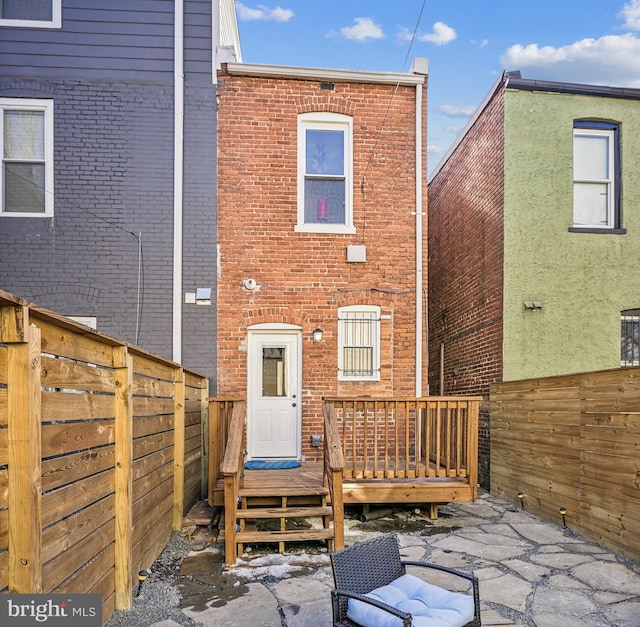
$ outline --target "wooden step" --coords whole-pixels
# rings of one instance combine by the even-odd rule
[[[240,544],[245,543],[266,543],[303,541],[318,540],[331,540],[334,536],[334,532],[332,528],[327,529],[314,529],[286,531],[254,532],[236,532],[236,543]]]
[[[243,497],[280,497],[284,496],[289,497],[324,496],[329,495],[329,490],[321,485],[316,486],[302,486],[280,487],[275,488],[267,486],[263,487],[241,487],[238,494]]]
[[[236,513],[237,518],[251,519],[290,518],[294,517],[298,518],[331,516],[333,512],[331,507],[286,507],[237,509]]]

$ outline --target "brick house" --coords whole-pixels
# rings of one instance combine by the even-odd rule
[[[491,383],[639,364],[640,268],[632,262],[640,244],[640,214],[636,206],[640,191],[640,175],[636,165],[640,151],[640,90],[531,80],[514,73],[507,73],[498,80],[431,177],[429,187],[429,340],[431,393],[443,394],[475,394],[487,397]],[[480,414],[480,482],[488,488],[490,427],[487,411]]]
[[[249,458],[318,459],[322,456],[315,435],[323,434],[321,398],[340,395],[422,396],[427,394],[426,325],[426,188],[423,184],[426,160],[426,60],[416,60],[413,72],[397,74],[227,63],[219,74],[218,183],[218,396],[247,397],[247,441]]]
[[[184,293],[195,294],[198,287],[215,290],[216,270],[215,194],[216,160],[216,70],[221,60],[239,60],[239,42],[234,0],[186,0],[181,4],[159,0],[134,0],[107,4],[86,0],[47,0],[5,5],[0,20],[0,103],[4,133],[3,189],[0,210],[0,287],[10,292],[185,364],[215,378],[215,302],[207,308],[184,302]]]

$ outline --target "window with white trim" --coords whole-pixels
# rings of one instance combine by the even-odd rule
[[[343,380],[380,380],[380,307],[367,305],[343,307],[338,310],[338,344],[339,348],[338,363],[338,379]]]
[[[618,138],[619,128],[617,124],[593,121],[575,121],[573,132],[573,187],[574,193],[573,224],[574,228],[601,229],[613,229],[620,228],[619,184],[619,142]]]
[[[298,218],[295,230],[301,232],[355,233],[353,222],[353,159],[352,155],[353,133],[353,122],[350,116],[332,113],[309,113],[298,116]]]
[[[0,0],[0,26],[6,26],[36,28],[61,28],[61,0]]]
[[[633,309],[631,310],[625,310],[621,312],[621,366],[636,366],[640,365],[640,309]]]
[[[0,200],[0,216],[27,217],[48,217],[53,215],[53,100],[0,99],[0,153],[2,157],[2,192]]]

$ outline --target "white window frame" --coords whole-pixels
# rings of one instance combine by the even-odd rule
[[[54,127],[53,114],[54,109],[53,100],[43,100],[12,98],[0,98],[0,159],[2,163],[2,181],[0,187],[0,217],[5,218],[15,217],[42,218],[49,218],[53,216],[54,204],[54,196],[53,131]],[[3,145],[4,139],[4,110],[39,111],[44,112],[45,124],[44,150],[45,172],[45,211],[41,213],[27,212],[4,212],[4,149]]]
[[[62,25],[61,15],[62,11],[61,4],[63,0],[50,0],[52,7],[52,17],[51,21],[45,20],[7,19],[0,17],[0,27],[42,28],[60,29]]]
[[[616,138],[614,129],[574,127],[573,132],[574,144],[577,137],[608,137],[608,167],[607,178],[603,179],[583,179],[577,178],[574,170],[573,181],[574,191],[577,184],[587,184],[591,183],[595,184],[606,185],[607,189],[607,224],[589,224],[576,222],[576,208],[574,199],[573,218],[573,227],[578,228],[589,229],[589,228],[612,229],[616,228],[616,197],[617,193],[616,184]]]
[[[353,120],[351,116],[341,114],[322,112],[315,112],[298,115],[297,142],[298,171],[297,180],[297,224],[295,228],[296,232],[351,234],[356,232],[353,222]],[[305,223],[305,192],[306,170],[306,130],[326,130],[343,131],[344,137],[345,220],[343,224]]]
[[[357,305],[338,308],[338,380],[345,381],[380,381],[380,375],[381,315],[380,307],[372,305]],[[374,316],[371,321],[372,357],[372,374],[367,376],[365,375],[349,375],[344,373],[344,362],[343,353],[345,338],[345,327],[343,322],[349,314],[357,314],[362,313],[370,314]]]

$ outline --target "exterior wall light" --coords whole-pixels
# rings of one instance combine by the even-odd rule
[[[322,341],[323,337],[323,332],[321,328],[317,327],[312,333],[314,342],[318,342]]]

